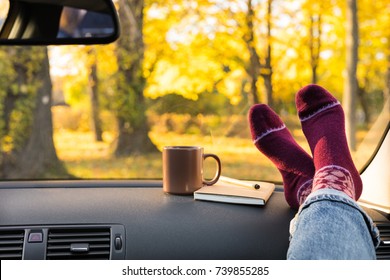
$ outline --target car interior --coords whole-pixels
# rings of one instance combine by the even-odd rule
[[[266,166],[255,166],[256,157],[239,146],[242,138],[236,137],[232,143],[227,136],[217,143],[219,149],[241,150],[241,157],[228,162],[221,156],[222,174],[244,180],[274,182],[275,190],[265,205],[260,206],[200,201],[194,199],[193,195],[176,195],[163,192],[162,173],[147,173],[152,169],[162,170],[161,155],[162,147],[168,145],[187,145],[195,134],[187,134],[186,138],[175,139],[176,132],[162,132],[163,116],[150,113],[148,117],[154,121],[154,139],[163,139],[163,135],[171,135],[170,141],[161,140],[156,155],[143,157],[141,149],[133,158],[118,157],[122,166],[125,162],[129,166],[118,176],[109,174],[104,178],[102,174],[118,164],[110,161],[98,170],[102,146],[95,146],[88,153],[92,163],[83,168],[89,169],[85,178],[74,171],[84,163],[76,160],[80,152],[70,155],[61,152],[56,141],[57,156],[64,161],[68,160],[67,169],[73,171],[72,176],[32,176],[45,154],[38,146],[32,149],[40,152],[22,160],[22,168],[12,171],[6,161],[18,162],[10,151],[19,143],[9,131],[20,124],[22,130],[29,131],[17,114],[5,113],[8,105],[0,106],[0,222],[0,260],[7,260],[165,260],[285,260],[289,244],[289,226],[296,213],[286,202],[280,176],[256,175],[257,170],[263,169],[265,175],[271,172]],[[4,61],[21,47],[32,53],[25,61],[37,55],[36,48],[50,48],[50,64],[56,55],[65,59],[71,51],[70,47],[92,47],[83,52],[90,54],[97,48],[114,45],[132,30],[121,18],[121,5],[127,1],[31,0],[2,0],[0,8],[5,18],[1,20],[0,43],[0,57]],[[360,138],[356,160],[364,186],[359,203],[377,225],[381,235],[381,242],[376,252],[378,260],[385,259],[390,260],[390,116],[390,99],[375,99],[378,105],[371,122]],[[89,97],[79,97],[73,93],[71,101],[63,99],[59,102],[72,104],[52,106],[53,126],[56,140],[71,147],[76,134],[67,134],[57,126],[56,111],[68,109],[81,100],[78,108],[82,111]],[[91,19],[74,35],[65,34],[69,27],[62,24],[65,12],[75,10],[84,15],[91,15]],[[170,107],[180,106],[179,100],[187,100],[180,110],[191,111],[193,102],[202,100],[183,93],[182,99],[171,99]],[[0,68],[11,66],[13,70],[2,72],[21,79],[28,74],[13,64],[3,62]],[[151,20],[143,22],[146,33],[153,20],[165,20],[155,15],[159,11],[161,3],[148,8]],[[195,117],[203,122],[190,124],[188,130],[200,132],[209,118],[198,113]],[[248,106],[230,104],[232,113],[245,117]],[[164,123],[181,128],[186,119],[179,119],[178,115]],[[113,83],[103,81],[101,87],[113,101],[115,96],[108,87]],[[144,61],[152,65],[152,59],[158,60],[159,45],[157,41],[155,57],[145,55]],[[155,64],[162,78],[169,78],[163,64]],[[157,97],[149,102],[157,111],[164,107]],[[62,119],[70,119],[69,125],[76,123],[76,118],[65,110]],[[249,173],[235,172],[235,160],[242,162],[242,168]],[[157,38],[168,38],[174,31],[180,34],[185,29],[173,29]],[[11,102],[6,93],[0,93],[0,103]],[[157,77],[149,88],[148,94],[153,95],[153,87],[159,88]],[[34,135],[45,134],[44,128],[36,125]],[[233,74],[232,67],[227,64],[221,74]],[[133,107],[143,109],[143,99],[138,99]],[[65,63],[77,66],[83,58],[81,54],[75,61]],[[173,54],[181,52],[178,46],[165,61],[173,60]],[[101,48],[99,55],[105,59],[104,54],[114,51]],[[188,52],[177,60],[193,60]],[[275,0],[273,14],[282,13]],[[109,113],[118,107],[108,107],[104,116],[112,117]],[[12,118],[16,120],[14,125],[8,126],[3,123]],[[2,84],[18,79],[1,77]],[[376,55],[376,62],[386,61],[386,57]],[[280,101],[280,112],[290,114]],[[222,125],[234,127],[233,118]],[[163,33],[166,27],[157,24],[155,28]],[[151,46],[150,36],[145,38],[144,45]],[[219,139],[217,133],[202,139]],[[253,146],[253,155],[258,153],[250,140],[244,140]],[[10,110],[15,112],[19,107],[13,103]],[[120,63],[112,73],[122,71]],[[53,79],[53,88],[62,84]],[[205,164],[205,169],[213,169],[213,164]],[[177,34],[176,43],[185,37]],[[128,109],[124,114],[130,114],[136,109]],[[168,16],[164,22],[174,24]],[[17,176],[31,170],[26,177]],[[88,82],[79,82],[79,87],[85,86]],[[218,97],[211,94],[203,100]],[[192,3],[197,1],[177,1],[181,3]],[[175,88],[172,84],[168,91],[174,92]],[[111,143],[103,146],[113,150]],[[136,170],[141,165],[146,166],[144,170]],[[58,61],[60,70],[66,67]],[[195,91],[196,83],[188,87]],[[242,1],[245,8],[250,1]],[[208,146],[207,152],[216,152]],[[245,130],[245,125],[235,129]],[[196,9],[200,4],[187,8]],[[203,49],[195,44],[194,49]],[[167,112],[164,117],[174,115]],[[79,120],[85,116],[79,113]],[[133,167],[138,173],[132,174]],[[33,78],[25,78],[32,83]],[[248,98],[240,102],[248,103]],[[78,142],[84,144],[83,137]],[[24,97],[17,100],[30,100]],[[178,77],[175,82],[182,83]],[[147,77],[152,80],[154,74]],[[377,82],[384,88],[383,82]],[[22,51],[17,56],[22,57]]]

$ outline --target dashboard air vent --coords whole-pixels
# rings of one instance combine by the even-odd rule
[[[23,251],[23,247],[25,231],[23,230],[1,230],[0,233],[0,259],[3,260],[20,260],[22,259]]]
[[[96,260],[101,259],[106,260],[110,259],[110,228],[56,228],[54,229],[49,229],[48,234],[48,238],[46,259],[51,260],[81,259],[90,260]]]
[[[376,223],[378,228],[380,232],[381,240],[381,242],[376,252],[377,258],[379,260],[390,260],[390,223]]]

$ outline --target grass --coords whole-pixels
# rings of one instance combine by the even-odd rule
[[[182,134],[171,132],[162,132],[158,130],[151,131],[149,135],[153,142],[159,149],[160,153],[117,158],[113,156],[113,143],[115,139],[114,135],[106,132],[103,136],[104,142],[95,142],[92,132],[84,132],[61,129],[55,129],[54,139],[58,156],[64,163],[69,173],[78,178],[109,179],[114,178],[125,179],[142,178],[151,179],[162,178],[162,156],[161,152],[164,146],[179,145],[195,145],[204,147],[204,152],[217,154],[220,158],[222,163],[222,175],[245,179],[276,181],[281,182],[282,178],[277,170],[270,161],[257,150],[250,139],[249,131],[244,132],[244,138],[210,134],[205,136],[197,134]],[[308,145],[299,127],[292,127],[291,131],[299,144],[309,151]],[[206,178],[212,178],[215,171],[215,162],[211,159],[206,159],[204,166]],[[359,131],[357,135],[360,142],[365,135],[366,131]],[[367,160],[373,149],[365,149],[366,156],[363,162]]]
[[[138,178],[142,177],[149,178],[159,178],[161,171],[160,155],[156,154],[123,158],[116,158],[112,156],[111,135],[105,133],[103,142],[95,142],[92,132],[78,132],[66,130],[60,130],[55,132],[54,139],[58,156],[64,163],[69,173],[78,178],[102,178],[106,179],[113,178]]]
[[[112,154],[112,144],[113,136],[107,133],[103,135],[104,142],[95,142],[91,132],[78,132],[67,130],[56,130],[54,136],[56,148],[59,158],[64,162],[67,169],[72,175],[81,178],[97,178],[101,179],[116,178],[162,178],[162,154],[158,153],[145,155],[137,155],[129,157],[115,158]],[[267,180],[281,180],[277,171],[268,160],[260,155],[250,140],[238,138],[218,137],[169,133],[162,134],[151,132],[150,137],[161,152],[164,146],[173,145],[199,145],[204,147],[204,152],[217,154],[220,158],[222,162],[222,175],[240,178],[261,178]],[[215,171],[215,165],[212,159],[208,159],[205,163],[205,178],[211,178]]]

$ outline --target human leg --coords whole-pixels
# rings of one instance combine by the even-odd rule
[[[297,209],[311,192],[312,181],[314,173],[314,167],[312,158],[296,143],[291,134],[277,114],[269,107],[263,104],[258,104],[251,108],[248,115],[251,132],[253,141],[256,147],[273,162],[281,174],[283,179],[286,200],[291,207]]]
[[[304,133],[309,143],[313,156],[313,160],[298,146],[278,116],[267,105],[256,105],[251,108],[249,115],[252,137],[257,148],[269,158],[277,166],[283,177],[286,199],[292,207],[300,204],[306,198],[297,215],[292,222],[290,245],[287,257],[291,259],[375,259],[375,248],[379,243],[379,233],[372,221],[358,205],[355,201],[359,198],[362,190],[360,176],[353,163],[347,144],[344,129],[344,116],[341,106],[333,96],[324,89],[313,84],[301,90],[297,95],[297,106]],[[303,188],[304,184],[296,184],[303,181],[308,182],[308,177],[314,175],[312,188]],[[293,158],[297,155],[299,160]],[[309,191],[313,192],[308,196]]]
[[[344,115],[341,107],[337,100],[326,90],[316,85],[310,85],[299,91],[296,97],[297,109],[302,124],[302,128],[311,148],[315,169],[312,192],[301,207],[296,217],[292,222],[290,246],[287,255],[288,259],[375,259],[375,248],[379,243],[379,233],[371,220],[356,202],[362,191],[362,185],[360,177],[353,163],[348,147],[345,135],[344,120]]]
[[[296,217],[292,220],[290,230],[290,243],[287,255],[287,259],[298,259],[302,260],[325,259],[329,260],[336,259],[376,259],[375,248],[380,242],[378,231],[371,219],[357,203],[346,194],[337,190],[324,188],[316,191],[309,195],[307,199],[301,207]]]
[[[338,101],[325,89],[317,85],[308,85],[300,90],[296,96],[296,104],[303,131],[308,141],[313,157],[316,173],[313,184],[313,191],[324,188],[336,189],[344,192],[354,200],[358,200],[362,192],[362,182],[359,173],[354,165],[349,149],[345,132],[345,122],[343,109]]]

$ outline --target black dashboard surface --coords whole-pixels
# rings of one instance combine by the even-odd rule
[[[195,201],[192,196],[181,196],[165,194],[162,190],[162,183],[158,181],[135,183],[102,181],[81,181],[55,182],[27,182],[7,183],[3,181],[0,185],[0,227],[19,226],[31,226],[109,224],[122,224],[125,229],[125,259],[285,259],[289,241],[289,223],[295,213],[286,203],[282,192],[276,190],[265,206],[251,206],[199,201]]]

